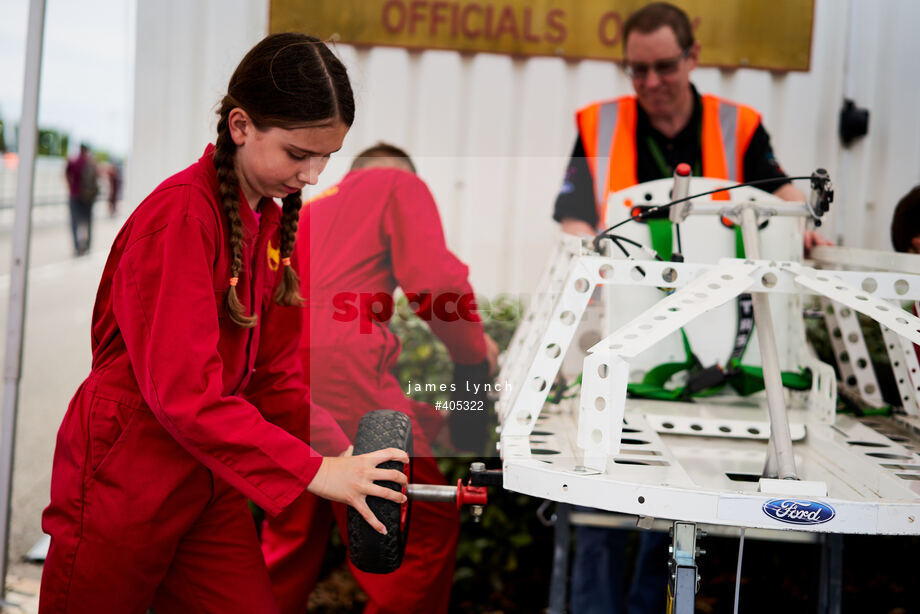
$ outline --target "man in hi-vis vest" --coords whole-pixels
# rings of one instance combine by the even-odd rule
[[[775,178],[776,182],[757,186],[785,200],[804,201],[805,195],[790,183],[775,158],[759,113],[753,108],[708,94],[700,94],[690,81],[690,73],[697,65],[701,45],[694,38],[688,17],[681,9],[666,3],[653,3],[633,14],[624,25],[624,67],[637,93],[591,104],[579,110],[576,117],[579,132],[562,188],[555,203],[554,219],[560,222],[564,231],[574,234],[594,235],[605,220],[607,194],[636,184],[671,176],[676,165],[682,162],[691,164],[694,176],[724,178],[739,182]],[[826,239],[809,232],[804,239],[806,251],[814,244],[829,244]]]
[[[592,236],[604,227],[608,194],[639,183],[672,176],[677,163],[690,163],[693,175],[729,179],[738,182],[767,179],[776,181],[757,186],[785,200],[804,201],[805,195],[791,184],[775,158],[759,112],[750,107],[707,94],[700,94],[690,81],[690,73],[697,65],[701,45],[695,41],[688,16],[676,6],[660,2],[645,6],[627,19],[623,29],[625,71],[631,79],[636,93],[591,104],[577,111],[578,136],[555,207],[554,218],[567,233]],[[572,614],[664,611],[667,579],[667,534],[641,532],[634,574],[624,609],[623,582],[627,531],[577,526],[572,575]],[[831,242],[813,232],[805,232],[805,249]]]

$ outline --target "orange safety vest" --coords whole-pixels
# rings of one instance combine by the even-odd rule
[[[602,226],[606,218],[607,200],[610,193],[638,184],[636,138],[637,100],[634,94],[588,105],[576,112],[576,119],[587,159],[594,181],[598,226]],[[704,176],[743,182],[743,161],[746,150],[761,118],[760,114],[753,108],[708,94],[702,94],[702,171]]]

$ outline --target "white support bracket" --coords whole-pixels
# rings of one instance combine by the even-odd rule
[[[920,366],[913,343],[894,333],[885,326],[880,325],[893,374],[898,388],[901,407],[908,416],[920,416],[920,404],[917,399],[920,394]]]
[[[509,436],[527,435],[531,432],[561,365],[562,361],[597,283],[597,279],[583,258],[573,258],[569,265],[561,291],[552,302],[552,309],[545,329],[534,344],[524,350],[531,360],[526,363],[527,370],[522,379],[515,380],[518,385],[508,387],[508,395],[503,395],[500,408],[502,421],[502,433]]]
[[[515,372],[525,366],[522,362],[532,360],[532,355],[524,356],[535,342],[534,336],[539,337],[543,330],[540,325],[544,325],[551,312],[555,298],[560,291],[571,261],[580,254],[581,240],[567,236],[557,244],[544,269],[534,295],[534,299],[516,330],[508,346],[501,359],[501,367],[497,381],[508,382],[513,380]]]
[[[836,271],[820,270],[796,266],[795,284],[829,298],[867,316],[916,344],[920,344],[920,319],[881,299],[899,298],[897,289],[893,288],[893,293],[880,286],[872,293],[855,287],[842,280]],[[900,276],[915,278],[914,282],[920,290],[920,276]],[[901,280],[907,283],[906,279]]]
[[[625,408],[626,390],[629,374],[627,362],[614,352],[606,349],[590,353],[585,359],[578,419],[577,444],[585,450],[584,467],[603,472],[606,468],[607,458],[619,454]]]
[[[849,307],[835,303],[823,296],[820,300],[825,322],[840,374],[844,389],[871,407],[880,408],[885,405],[877,378],[871,363],[869,352],[856,313]]]
[[[837,378],[833,367],[818,359],[807,345],[802,345],[796,351],[796,360],[799,368],[811,370],[812,376],[812,384],[808,394],[808,405],[815,419],[828,424],[834,424],[836,413],[837,391]]]

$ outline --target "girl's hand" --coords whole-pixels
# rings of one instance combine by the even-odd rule
[[[351,456],[352,447],[348,448],[340,457],[324,457],[321,465],[307,489],[311,493],[330,500],[345,503],[353,507],[377,532],[386,535],[386,528],[373,514],[365,501],[368,495],[375,496],[400,504],[406,502],[406,496],[400,492],[374,483],[381,480],[394,482],[405,487],[408,482],[406,475],[398,470],[377,468],[378,464],[389,461],[396,461],[406,464],[410,463],[407,452],[394,448],[389,448],[357,456]]]

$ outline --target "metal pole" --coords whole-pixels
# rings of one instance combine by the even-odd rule
[[[566,613],[568,571],[568,559],[570,539],[570,524],[569,520],[570,508],[569,504],[563,503],[558,503],[554,528],[554,544],[553,563],[550,586],[549,603],[547,614],[562,614]]]
[[[33,189],[37,143],[37,115],[41,67],[45,5],[45,0],[31,0],[27,31],[25,73],[18,143],[19,160],[13,234],[3,393],[2,418],[0,425],[0,549],[0,600],[6,596],[13,465],[17,410],[21,370],[31,219],[31,202]]]
[[[668,596],[666,610],[668,614],[693,614],[695,610],[695,597],[699,584],[699,574],[696,560],[697,552],[697,528],[695,523],[677,521],[673,524],[671,554],[669,565],[670,577],[668,587]]]
[[[822,537],[821,565],[818,610],[818,614],[840,614],[842,605],[842,568],[843,546],[843,534],[826,533]]]
[[[777,346],[770,307],[768,293],[754,292],[752,296],[755,326],[759,342],[771,429],[771,438],[774,448],[777,474],[780,479],[797,479],[791,438],[782,385]],[[743,205],[740,216],[745,253],[749,259],[760,259],[758,228],[755,210],[752,206]]]

